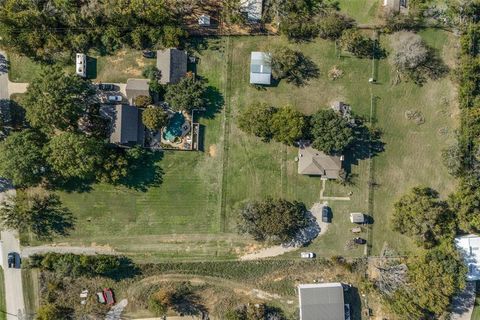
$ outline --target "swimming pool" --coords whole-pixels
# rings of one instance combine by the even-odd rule
[[[176,112],[170,120],[168,125],[165,130],[163,134],[163,138],[168,141],[173,142],[177,137],[181,137],[183,132],[182,127],[185,122],[185,118],[183,114],[180,112]]]

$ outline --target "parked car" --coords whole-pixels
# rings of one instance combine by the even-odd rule
[[[155,58],[156,54],[156,52],[154,51],[148,50],[144,50],[143,53],[143,57],[148,58]]]
[[[310,259],[315,258],[315,253],[311,252],[301,252],[300,256],[302,257],[300,258]]]
[[[329,221],[329,214],[330,208],[326,205],[322,207],[322,222],[328,223]]]
[[[108,96],[108,102],[112,103],[117,102],[121,102],[123,98],[121,97],[123,96],[117,95],[111,95],[113,96]]]
[[[7,258],[8,256],[8,267],[10,268],[14,268],[16,265],[16,254],[13,252],[9,252]]]
[[[115,88],[113,84],[109,84],[101,83],[98,86],[99,90],[104,91],[113,91]]]
[[[359,244],[366,244],[367,241],[365,239],[358,237],[357,237],[353,239],[354,243]]]
[[[104,288],[102,292],[100,292],[96,293],[98,302],[102,304],[112,305],[115,304],[115,300],[114,298],[113,291],[109,288]]]

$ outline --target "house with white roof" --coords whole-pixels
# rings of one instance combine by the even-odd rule
[[[455,238],[455,245],[462,255],[464,259],[466,265],[468,269],[467,277],[467,281],[475,281],[480,280],[480,236],[472,234],[462,236]]]
[[[271,66],[271,56],[269,53],[261,52],[251,52],[250,80],[250,84],[267,85],[271,84],[272,71]]]

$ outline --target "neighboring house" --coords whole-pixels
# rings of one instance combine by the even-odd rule
[[[401,9],[406,9],[407,7],[407,1],[409,0],[383,0],[383,6],[388,10],[395,12],[400,12]]]
[[[160,84],[175,84],[179,82],[181,78],[185,76],[187,72],[187,64],[188,56],[186,51],[181,50],[174,48],[171,48],[163,50],[157,50],[157,60],[156,64],[157,68],[161,73]]]
[[[262,18],[263,6],[263,0],[242,0],[241,5],[241,10],[247,15],[247,19],[251,22],[260,22]]]
[[[110,121],[110,142],[119,145],[125,146],[144,145],[144,133],[145,129],[141,119],[141,110],[137,107],[124,104],[113,106],[106,106],[101,108],[101,114]]]
[[[199,17],[198,22],[199,26],[205,27],[209,27],[211,24],[211,19],[209,15],[206,15],[204,14]]]
[[[462,255],[464,259],[466,265],[468,269],[467,278],[468,281],[475,281],[480,280],[480,236],[472,234],[462,236],[455,238],[455,245]]]
[[[300,320],[345,320],[345,314],[344,291],[343,287],[341,283],[325,283],[321,284],[302,284],[298,285],[300,314]]]
[[[271,56],[269,53],[259,52],[251,52],[250,80],[250,84],[267,85],[271,85],[271,76],[272,72],[271,67]]]
[[[85,78],[87,75],[87,58],[86,54],[81,53],[77,53],[76,56],[76,74],[80,76]]]
[[[130,104],[133,104],[133,100],[140,95],[149,96],[149,83],[148,85],[149,80],[147,79],[127,79],[126,90],[127,99],[129,100]]]
[[[328,155],[323,152],[313,148],[307,143],[301,143],[299,147],[298,162],[298,173],[301,174],[315,176],[319,176],[324,179],[339,179],[342,170],[342,166],[343,156]]]

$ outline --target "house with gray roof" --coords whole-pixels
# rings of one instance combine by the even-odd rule
[[[321,284],[301,284],[298,286],[300,313],[300,320],[345,320],[345,314],[344,291],[341,283],[323,283]]]
[[[102,107],[101,112],[102,116],[110,121],[110,142],[116,144],[124,146],[143,145],[144,141],[144,134],[145,128],[141,119],[141,110],[137,107],[125,104],[118,104],[120,105]]]
[[[307,143],[301,143],[299,147],[298,162],[298,173],[304,175],[319,176],[325,179],[339,179],[342,167],[343,156],[332,155],[328,155],[323,152],[313,148]]]
[[[134,99],[138,96],[149,96],[149,83],[148,85],[149,80],[147,79],[127,79],[126,90],[125,88],[126,92],[127,98],[130,102],[132,104]]]
[[[161,50],[157,50],[157,59],[156,64],[157,68],[161,73],[160,84],[176,84],[186,75],[187,71],[188,56],[186,51],[173,48]]]
[[[250,22],[260,22],[262,18],[263,6],[263,0],[242,0],[241,3],[241,10],[246,14],[247,18]]]
[[[270,85],[271,83],[272,72],[271,65],[271,56],[269,53],[261,52],[251,52],[250,80],[250,84],[265,85]]]

